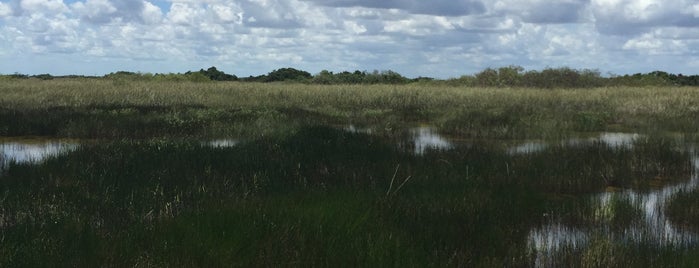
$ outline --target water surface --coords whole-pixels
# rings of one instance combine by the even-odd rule
[[[4,170],[11,163],[39,163],[50,157],[54,157],[74,150],[78,148],[79,144],[77,141],[71,140],[50,139],[36,138],[17,138],[13,139],[4,139],[0,140],[0,170]]]

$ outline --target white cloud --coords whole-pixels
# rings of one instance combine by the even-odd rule
[[[455,29],[455,26],[450,21],[443,17],[427,16],[422,15],[418,16],[411,16],[407,19],[394,21],[386,21],[384,25],[384,31],[391,33],[401,33],[411,35],[430,35]]]
[[[2,2],[0,2],[0,18],[11,15],[13,12],[13,11],[10,5]]]
[[[360,24],[356,22],[352,21],[348,21],[344,22],[345,29],[349,32],[355,34],[360,34],[365,33],[367,32],[367,28]]]
[[[545,24],[568,23],[576,23],[584,20],[584,14],[589,5],[589,0],[561,0],[557,1],[535,0],[500,0],[489,3],[491,11],[505,16],[521,18],[524,22]]]
[[[218,19],[220,21],[224,23],[232,23],[241,24],[243,19],[243,15],[244,13],[242,9],[236,4],[233,3],[229,4],[222,4],[212,5],[211,9]]]
[[[238,75],[260,74],[278,68],[292,66],[315,72],[325,69],[337,71],[352,70],[392,69],[410,76],[421,75],[447,77],[478,71],[483,68],[515,64],[531,69],[566,65],[575,68],[598,68],[619,73],[668,68],[691,68],[699,55],[699,4],[694,0],[679,0],[668,2],[657,0],[497,0],[493,1],[467,0],[441,0],[437,1],[397,0],[376,1],[364,0],[199,0],[13,0],[0,3],[0,62],[6,62],[12,54],[18,65],[0,64],[0,73],[22,71],[25,66],[51,72],[52,64],[40,65],[42,58],[61,60],[63,55],[78,59],[74,62],[99,62],[103,72],[132,68],[137,71],[161,72],[168,68],[172,71],[182,71],[215,65]],[[83,68],[62,66],[57,72]],[[92,68],[84,68],[88,74],[96,71]],[[670,59],[683,59],[682,64]]]
[[[142,14],[142,19],[146,24],[150,24],[150,25],[159,23],[162,19],[163,14],[161,9],[158,7],[149,2],[145,1],[144,2],[144,6],[141,16]]]
[[[382,1],[366,0],[304,0],[321,5],[333,7],[362,7],[384,9],[395,9],[404,10],[413,14],[439,15],[444,16],[459,16],[473,14],[479,14],[485,12],[485,6],[481,1],[475,0],[434,0],[430,1],[416,0],[386,0]]]
[[[74,3],[72,7],[75,12],[80,15],[85,19],[92,22],[101,22],[99,23],[110,22],[112,14],[116,13],[117,9],[107,0],[88,0],[85,2],[78,2]]]
[[[250,0],[246,1],[241,1],[240,4],[244,12],[243,16],[247,17],[245,25],[249,27],[272,28],[288,29],[295,28],[301,28],[304,24],[304,18],[298,15],[297,11],[304,3],[292,0]]]
[[[623,49],[632,50],[641,55],[662,55],[666,54],[671,55],[682,55],[690,52],[687,40],[670,39],[664,38],[662,36],[655,33],[647,33],[629,40],[623,45]]]
[[[206,12],[202,5],[192,3],[188,3],[174,2],[170,8],[170,10],[167,15],[168,18],[172,23],[180,25],[190,25],[188,26],[196,25],[202,18]]]
[[[54,13],[53,14],[59,13],[63,13],[68,11],[68,7],[64,4],[62,0],[20,0],[20,6],[23,11],[30,12]]]
[[[623,46],[624,49],[629,49],[646,50],[653,51],[662,48],[663,44],[661,40],[655,39],[654,38],[642,37],[643,38],[638,38],[632,39],[627,41]]]
[[[71,5],[72,11],[79,15],[81,19],[93,24],[136,22],[150,24],[156,23],[162,18],[162,12],[160,8],[147,1],[139,0],[88,0],[75,2]]]
[[[677,0],[673,1],[651,0],[634,1],[630,0],[592,0],[592,6],[597,26],[603,33],[623,35],[633,35],[645,32],[652,28],[659,27],[675,26],[682,27],[699,27],[699,17],[689,13],[688,10],[692,10],[696,2],[693,0]]]

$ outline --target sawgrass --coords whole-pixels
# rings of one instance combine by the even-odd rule
[[[699,89],[690,87],[620,87],[580,89],[471,88],[420,84],[394,85],[320,85],[269,83],[212,82],[206,83],[154,81],[130,81],[103,79],[57,79],[51,80],[18,79],[0,82],[0,136],[41,135],[83,137],[176,136],[204,136],[231,134],[250,134],[250,129],[257,127],[256,133],[269,133],[280,124],[303,125],[309,122],[332,124],[357,124],[389,129],[395,126],[429,122],[445,132],[473,137],[498,137],[505,138],[548,137],[576,131],[626,130],[695,132],[699,130],[699,123],[695,119],[699,114]]]
[[[322,85],[215,82],[206,83],[96,79],[7,79],[0,81],[0,136],[36,135],[66,137],[101,138],[62,156],[51,158],[40,164],[9,163],[0,178],[0,266],[207,266],[458,266],[479,267],[535,265],[535,257],[527,247],[527,233],[542,221],[541,215],[555,209],[570,223],[581,225],[611,224],[620,230],[638,220],[638,210],[624,199],[616,203],[600,220],[594,204],[578,201],[586,195],[604,190],[608,186],[641,190],[691,176],[690,155],[669,140],[645,138],[635,142],[633,148],[612,148],[600,143],[583,146],[554,146],[532,154],[510,155],[497,141],[512,138],[554,138],[580,131],[627,130],[643,132],[679,131],[690,137],[699,130],[699,89],[669,87],[566,89],[478,88],[423,84],[391,85]],[[564,251],[555,256],[562,266],[679,266],[696,264],[699,255],[694,248],[659,247],[649,240],[631,243],[598,237],[583,249]],[[490,141],[417,155],[395,146],[405,126],[432,124],[445,133],[474,142],[485,138]],[[234,137],[245,141],[233,147],[213,148],[201,143],[209,137]],[[669,210],[681,210],[695,203],[691,196],[679,195]],[[372,135],[343,131],[330,126],[370,126]],[[669,215],[676,222],[689,222],[690,216]]]

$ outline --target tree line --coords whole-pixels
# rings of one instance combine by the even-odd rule
[[[488,68],[471,76],[463,76],[457,79],[460,83],[473,86],[504,87],[525,87],[548,88],[582,88],[612,86],[699,86],[699,75],[693,75],[673,74],[661,71],[656,71],[644,74],[638,73],[631,75],[625,75],[621,76],[617,75],[602,76],[598,70],[585,69],[579,70],[566,67],[556,68],[547,68],[540,71],[536,70],[525,71],[521,66],[508,66],[496,69]]]
[[[544,88],[583,88],[613,86],[699,86],[699,75],[691,75],[675,74],[659,71],[620,76],[616,75],[602,76],[598,70],[584,69],[574,69],[565,67],[526,71],[522,66],[506,66],[498,68],[488,68],[472,75],[464,75],[458,78],[444,79],[436,79],[428,77],[408,78],[394,71],[345,71],[336,73],[324,70],[314,75],[306,71],[290,68],[281,68],[259,76],[240,77],[220,71],[215,67],[182,73],[155,74],[120,71],[111,73],[101,77],[79,76],[75,75],[65,76],[53,76],[49,74],[29,75],[20,74],[4,75],[0,78],[19,79],[37,78],[47,80],[57,78],[102,78],[120,80],[177,81],[203,82],[222,81],[260,82],[264,83],[279,82],[315,84],[398,84],[417,83],[460,86],[483,87],[521,87]]]

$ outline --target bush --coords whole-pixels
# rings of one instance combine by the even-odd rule
[[[495,69],[489,68],[486,69],[480,72],[475,75],[476,84],[479,86],[490,87],[494,86],[498,86],[498,79],[499,81],[498,73]]]
[[[224,72],[217,70],[216,67],[211,67],[206,70],[202,69],[198,72],[201,74],[205,76],[210,80],[215,81],[234,81],[238,80],[238,77],[234,75],[227,74]]]
[[[155,75],[153,75],[149,73],[141,73],[125,71],[117,71],[119,72],[115,72],[105,75],[104,78],[116,80],[133,81],[137,81],[152,80],[154,76]]]
[[[35,75],[31,77],[37,78],[43,80],[52,80],[53,78],[54,77],[49,74],[38,74],[40,75]]]
[[[337,84],[337,81],[334,74],[332,72],[325,70],[323,70],[318,74],[313,77],[312,82],[315,84]]]
[[[264,82],[290,81],[305,82],[311,79],[313,77],[310,73],[292,68],[283,68],[272,71],[268,74],[264,80]]]

